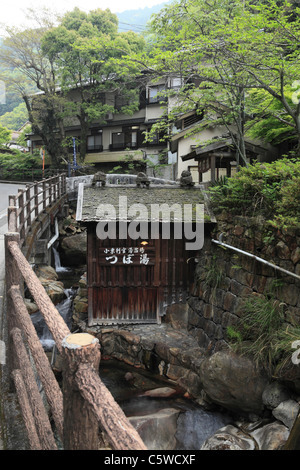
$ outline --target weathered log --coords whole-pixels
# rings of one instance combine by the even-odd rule
[[[61,343],[66,336],[70,334],[70,330],[53,304],[40,281],[28,263],[28,262],[16,242],[8,242],[8,249],[12,255],[37,305],[51,333],[60,353],[61,351]]]
[[[37,430],[43,450],[57,450],[57,448],[48,417],[38,389],[33,370],[25,347],[23,341],[20,329],[15,327],[11,331],[10,333],[12,337],[15,348],[15,352],[19,363],[19,369],[21,370],[24,382],[26,385],[28,397],[33,414]]]
[[[98,450],[99,446],[99,424],[88,402],[87,403],[79,390],[75,379],[79,366],[83,363],[93,370],[99,370],[100,354],[99,341],[91,335],[83,333],[69,334],[62,342],[64,362],[63,371],[64,423],[64,450]]]
[[[22,414],[24,423],[27,433],[29,444],[31,450],[42,450],[42,448],[37,432],[34,419],[30,405],[25,385],[23,379],[22,374],[20,370],[13,370],[12,374]]]
[[[12,286],[9,293],[13,301],[16,316],[20,327],[25,336],[28,345],[32,354],[38,374],[44,389],[49,405],[51,409],[54,421],[61,439],[63,439],[63,399],[62,392],[58,384],[51,367],[29,315],[19,288],[18,286]]]
[[[79,410],[80,403],[83,403],[88,411],[88,416],[92,412],[94,419],[91,423],[84,421],[84,416],[78,416],[74,417],[76,428],[85,429],[81,423],[85,424],[88,433],[96,433],[97,423],[106,431],[108,438],[114,449],[123,450],[145,450],[146,448],[138,433],[128,420],[124,413],[101,380],[99,376],[100,348],[98,339],[91,335],[82,333],[70,335],[64,339],[63,344],[66,361],[66,369],[64,373],[68,389],[64,391],[64,396],[66,400],[66,407],[70,406],[68,413],[64,405],[65,417],[64,424],[66,433],[71,431],[66,431],[66,419],[71,426],[71,420],[69,416],[72,410]],[[79,442],[80,436],[73,435],[73,439]],[[74,403],[70,405],[71,400]]]
[[[5,275],[6,297],[6,311],[7,331],[9,332],[16,326],[16,321],[14,313],[14,308],[12,300],[8,294],[8,290],[10,289],[13,284],[17,284],[22,285],[22,281],[20,273],[18,269],[17,264],[9,250],[9,245],[12,241],[18,245],[20,240],[20,235],[16,232],[14,233],[10,232],[5,234]],[[15,357],[11,338],[8,334],[7,343],[7,364],[10,372],[18,367],[15,361]],[[11,388],[13,386],[12,381],[10,384]]]
[[[122,410],[116,402],[110,392],[103,383],[96,371],[88,367],[87,364],[81,364],[76,375],[76,382],[83,396],[92,408],[102,428],[106,431],[108,439],[113,448],[117,450],[146,450],[147,448],[136,430],[131,424]]]
[[[16,206],[15,205],[13,206],[9,206],[7,209],[8,228],[8,232],[17,232],[17,216],[18,218],[17,212],[18,210]]]

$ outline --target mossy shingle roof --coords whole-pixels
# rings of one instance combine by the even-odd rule
[[[202,206],[207,221],[209,217],[202,189],[198,186],[185,188],[175,185],[168,186],[164,185],[151,186],[148,188],[140,188],[134,185],[107,185],[103,187],[87,186],[79,187],[78,198],[77,219],[83,222],[94,222],[114,219],[121,220],[127,219],[128,221],[137,219],[137,210],[142,209],[141,217],[144,221],[144,216],[149,220],[164,220],[164,215],[169,216],[171,221],[184,220],[179,218],[185,215],[194,221],[200,212],[200,207]],[[158,214],[158,205],[160,209],[164,208],[167,212],[161,211]]]

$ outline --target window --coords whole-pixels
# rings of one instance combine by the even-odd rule
[[[98,152],[103,150],[102,139],[102,130],[92,130],[93,135],[87,137],[87,151],[90,152]]]
[[[167,96],[164,96],[163,92],[165,91],[165,86],[163,85],[156,85],[158,86],[153,86],[148,88],[148,103],[157,103],[168,100],[167,99]]]
[[[110,148],[111,150],[126,149],[124,148],[134,149],[138,147],[138,140],[139,134],[138,130],[139,129],[134,126],[127,129],[125,129],[121,132],[112,133],[112,142]]]
[[[195,113],[183,119],[183,128],[186,128],[195,124],[203,119],[203,112],[199,113],[201,114]]]
[[[171,77],[170,83],[170,87],[173,89],[180,89],[183,83],[183,80],[181,78],[177,77],[173,77],[172,79]]]

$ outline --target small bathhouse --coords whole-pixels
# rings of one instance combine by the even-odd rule
[[[105,181],[98,181],[96,177],[92,184],[80,184],[78,190],[77,219],[87,226],[87,273],[89,325],[100,324],[139,323],[160,323],[168,305],[184,301],[192,286],[197,255],[203,244],[204,230],[204,221],[207,217],[202,188],[182,178],[179,184],[157,184],[155,179],[132,176],[127,184],[109,184]]]

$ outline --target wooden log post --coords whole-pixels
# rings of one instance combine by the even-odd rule
[[[19,288],[18,286],[12,286],[9,293],[14,305],[17,323],[22,331],[33,357],[38,375],[44,388],[48,403],[51,409],[54,421],[60,438],[63,439],[63,399],[62,392],[55,377],[51,367],[29,315]]]
[[[89,334],[83,333],[77,333],[66,336],[62,343],[64,362],[63,370],[64,424],[64,450],[99,450],[99,424],[89,404],[82,396],[79,390],[75,379],[80,365],[84,363],[90,368],[98,371],[100,360],[100,349],[98,339]]]
[[[57,346],[60,353],[61,351],[61,344],[63,340],[70,332],[68,327],[50,299],[41,282],[32,269],[19,247],[17,243],[11,242],[13,243],[8,243],[8,249],[16,263],[25,281],[28,288],[33,296],[36,303],[43,316]],[[16,282],[12,283],[16,285]]]
[[[92,408],[101,426],[105,431],[108,439],[113,449],[118,450],[148,450],[137,431],[130,423],[123,411],[113,398],[110,392],[103,383],[100,378],[98,372],[96,375],[95,371],[86,364],[81,364],[76,375],[76,381],[80,390],[82,395]]]
[[[24,383],[21,371],[16,369],[12,373],[13,378],[22,414],[24,423],[27,433],[29,444],[31,450],[42,450],[42,448],[36,428],[34,419],[28,396],[25,384]]]
[[[23,341],[21,332],[19,328],[13,328],[10,333],[13,339],[16,354],[19,364],[19,368],[22,372],[22,376],[25,383],[30,404],[34,418],[36,427],[43,450],[57,450],[57,447],[51,427],[49,419],[47,414],[40,394],[37,385],[33,369],[24,344]]]
[[[6,311],[3,313],[6,314],[7,333],[7,363],[10,377],[11,372],[16,368],[16,364],[12,340],[10,336],[10,331],[17,325],[14,310],[14,306],[11,298],[8,293],[13,284],[17,284],[22,286],[22,281],[21,276],[14,258],[11,254],[9,250],[9,245],[12,241],[18,246],[20,242],[20,236],[18,232],[9,232],[5,234],[5,269],[6,307]],[[11,382],[9,387],[13,387],[13,383]]]

